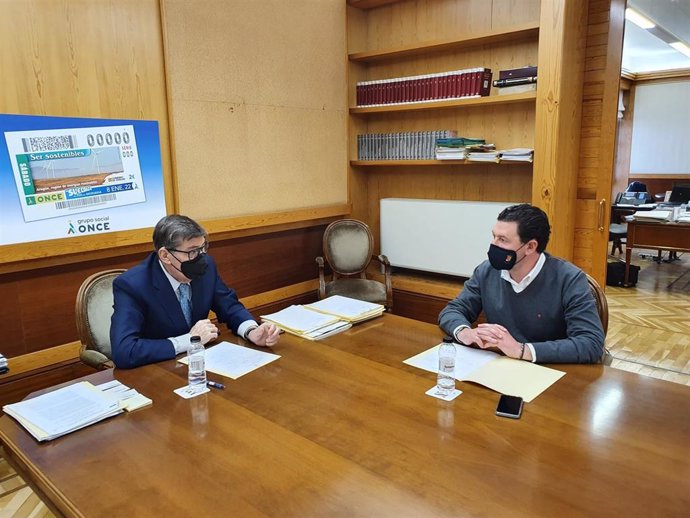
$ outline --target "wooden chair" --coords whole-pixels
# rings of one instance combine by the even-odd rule
[[[588,275],[587,276],[589,286],[595,300],[599,317],[601,321],[604,332],[604,336],[606,337],[608,326],[608,319],[609,315],[607,299],[603,290],[595,279]],[[606,365],[611,365],[612,357],[609,351],[604,346],[604,352],[602,356],[601,362]]]
[[[78,291],[75,308],[77,329],[81,343],[80,360],[86,364],[100,370],[114,367],[111,357],[110,330],[111,318],[113,311],[113,297],[112,284],[115,278],[127,270],[121,269],[113,269],[96,273],[85,280]]]
[[[393,304],[392,295],[391,270],[390,263],[385,255],[372,256],[373,248],[373,237],[367,225],[360,221],[352,219],[343,219],[332,223],[326,228],[323,238],[323,249],[325,258],[333,273],[331,281],[326,282],[324,257],[316,257],[319,271],[319,299],[334,295],[340,295],[376,303],[382,304],[391,312]],[[372,259],[379,261],[383,267],[384,283],[366,278],[365,271]]]

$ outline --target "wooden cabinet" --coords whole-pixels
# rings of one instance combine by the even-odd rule
[[[353,216],[369,223],[378,241],[379,199],[389,197],[492,201],[533,202],[546,210],[554,227],[569,235],[555,253],[568,258],[572,250],[573,223],[561,222],[555,210],[556,203],[571,203],[560,194],[572,189],[576,178],[577,150],[573,151],[579,132],[586,10],[581,1],[497,0],[403,0],[396,2],[381,0],[349,0],[347,11],[348,36],[349,130],[349,182]],[[424,74],[478,67],[490,68],[496,79],[500,70],[525,66],[539,65],[539,84],[536,92],[500,96],[494,87],[488,97],[384,106],[356,107],[356,82]],[[357,134],[426,131],[455,129],[460,136],[484,138],[499,148],[530,147],[535,149],[535,164],[495,164],[429,160],[364,162],[357,160]],[[554,64],[568,54],[567,69]],[[575,160],[570,167],[563,167],[566,160]],[[573,210],[564,210],[571,217]]]

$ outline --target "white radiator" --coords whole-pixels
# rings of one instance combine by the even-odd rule
[[[386,198],[380,200],[381,252],[387,256],[393,266],[466,277],[470,277],[475,267],[487,258],[487,254],[492,236],[491,232],[499,213],[505,208],[516,203],[508,202],[484,202]]]

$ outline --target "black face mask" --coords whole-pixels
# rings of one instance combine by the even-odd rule
[[[505,249],[491,243],[488,253],[488,259],[493,268],[500,270],[509,270],[513,268],[518,261],[516,261],[517,257],[517,251],[524,247],[526,243],[516,250]]]
[[[182,262],[181,263],[179,270],[186,277],[191,280],[201,277],[206,272],[208,265],[205,254],[201,254],[194,259]]]

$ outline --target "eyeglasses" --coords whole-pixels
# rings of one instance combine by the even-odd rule
[[[207,240],[202,246],[188,251],[173,249],[175,248],[165,248],[171,252],[186,253],[190,261],[195,259],[202,254],[206,254],[210,245]]]

